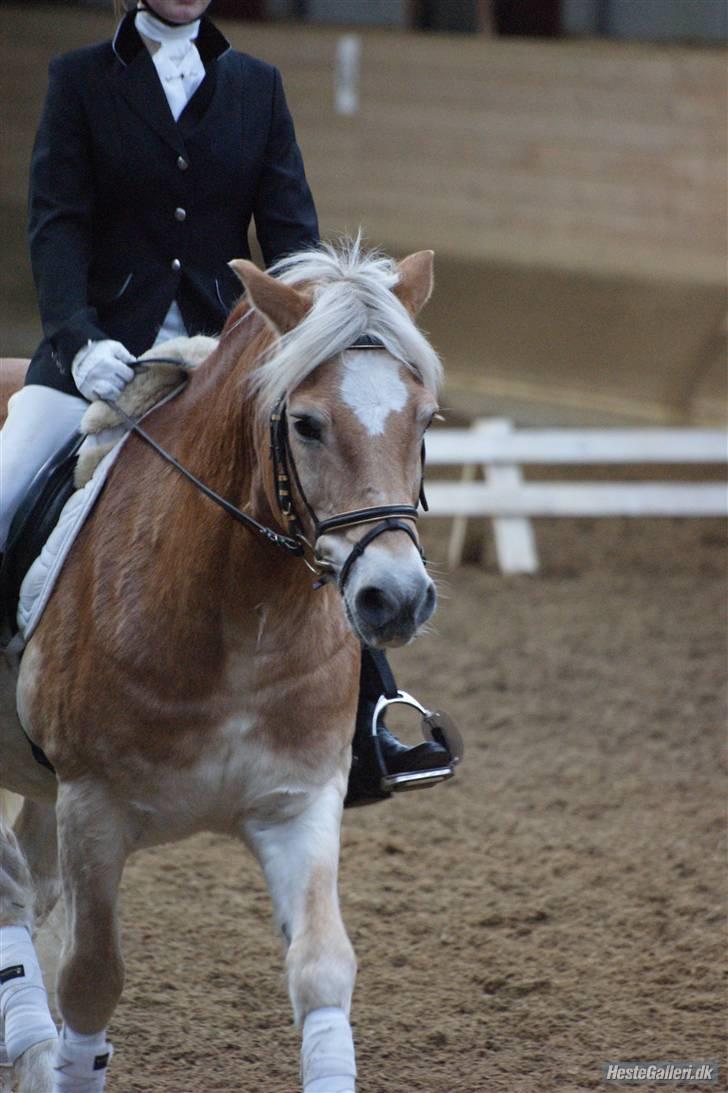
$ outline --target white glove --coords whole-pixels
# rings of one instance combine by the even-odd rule
[[[116,400],[135,373],[127,365],[135,359],[122,343],[114,340],[107,339],[100,341],[92,341],[78,351],[72,362],[71,369],[72,375],[77,387],[83,396],[90,401],[97,399]]]

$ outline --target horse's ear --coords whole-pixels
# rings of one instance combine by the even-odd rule
[[[433,262],[435,253],[431,250],[424,250],[412,254],[401,261],[398,266],[400,276],[398,282],[393,291],[410,315],[414,318],[430,298],[434,285]]]
[[[311,307],[311,298],[260,270],[253,262],[242,259],[236,259],[229,262],[230,266],[240,279],[255,310],[259,312],[279,334],[285,334],[299,324]]]

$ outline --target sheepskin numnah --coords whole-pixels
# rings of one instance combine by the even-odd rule
[[[180,337],[155,346],[147,351],[138,359],[142,362],[161,358],[178,363],[152,363],[139,369],[118,399],[118,405],[130,417],[138,419],[183,383],[187,373],[198,367],[216,348],[218,339],[199,335],[191,338]],[[89,481],[100,462],[119,440],[125,431],[121,419],[112,407],[101,401],[96,401],[90,404],[81,421],[81,432],[92,439],[83,445],[78,457],[74,474],[74,484],[78,490]]]

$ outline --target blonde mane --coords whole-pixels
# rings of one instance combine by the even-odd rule
[[[332,245],[327,243],[280,260],[269,272],[287,285],[307,287],[313,294],[313,305],[303,320],[291,331],[275,341],[266,351],[259,366],[251,378],[264,412],[268,412],[277,401],[295,388],[320,364],[342,352],[364,335],[378,338],[388,351],[419,377],[425,386],[437,392],[442,381],[442,367],[439,357],[393,292],[399,276],[396,260],[377,252],[364,252],[359,238]]]

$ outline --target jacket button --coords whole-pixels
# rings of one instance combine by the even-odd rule
[[[187,214],[185,208],[177,207],[174,214],[176,220],[180,222],[185,221]]]
[[[180,155],[177,159],[177,164],[178,168],[182,171],[187,171],[189,164],[185,157]]]
[[[172,260],[171,265],[172,270],[176,272],[181,269],[181,261],[176,258]]]

